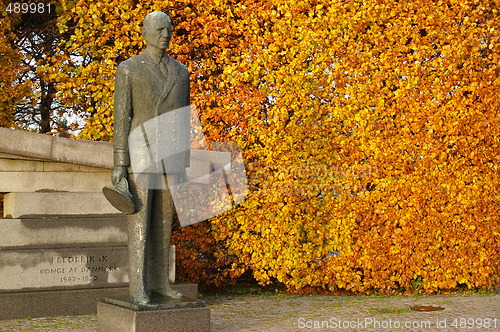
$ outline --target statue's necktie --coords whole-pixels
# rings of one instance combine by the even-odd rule
[[[162,57],[158,65],[160,68],[160,70],[165,77],[168,77],[168,72],[167,61],[166,57]]]

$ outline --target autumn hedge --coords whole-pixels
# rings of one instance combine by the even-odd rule
[[[181,276],[199,282],[220,284],[234,280],[249,270],[261,284],[280,282],[292,291],[315,289],[390,293],[419,290],[428,293],[460,288],[490,288],[499,284],[500,128],[500,19],[498,3],[492,0],[395,1],[391,0],[313,1],[251,0],[157,1],[81,1],[60,4],[59,28],[67,38],[59,45],[62,51],[46,71],[58,83],[59,95],[68,105],[85,105],[89,119],[81,139],[111,140],[113,79],[117,63],[139,52],[143,46],[138,25],[150,10],[165,10],[174,21],[174,36],[169,53],[189,67],[192,81],[192,102],[197,106],[208,141],[235,141],[244,152],[250,190],[248,198],[232,211],[199,224],[175,230]],[[93,59],[84,65],[70,63],[68,51]]]

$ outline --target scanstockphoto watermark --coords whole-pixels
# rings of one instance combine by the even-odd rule
[[[500,322],[497,318],[481,317],[473,317],[438,318],[434,321],[430,320],[396,320],[390,319],[386,320],[367,317],[368,318],[348,319],[331,318],[328,320],[318,320],[302,318],[298,318],[297,325],[299,329],[319,329],[323,330],[327,329],[344,330],[374,329],[380,331],[397,329],[410,330],[419,330],[434,329],[443,330],[451,328],[454,329],[460,329],[477,330],[481,329],[492,330],[497,330],[500,326]]]
[[[318,320],[303,318],[299,318],[297,322],[297,327],[301,329],[318,329],[322,330],[327,329],[344,330],[372,329],[381,330],[404,329],[430,329],[436,326],[431,320],[414,320],[416,321],[407,320],[401,321],[392,319],[384,320],[368,317],[367,318],[347,319],[331,318],[327,320]]]
[[[149,190],[164,190],[168,187],[176,210],[176,214],[181,225],[186,226],[205,220],[230,210],[247,197],[248,190],[242,152],[236,144],[229,142],[214,142],[209,149],[204,137],[198,114],[194,105],[190,105],[163,113],[132,129],[128,137],[128,146],[130,161],[131,174],[137,187]],[[191,148],[192,141],[196,143],[197,149]],[[174,128],[166,131],[165,128]]]

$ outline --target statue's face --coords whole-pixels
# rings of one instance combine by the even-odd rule
[[[143,33],[143,37],[146,41],[148,46],[152,46],[163,50],[167,50],[172,34],[172,27],[170,21],[166,20],[161,17],[155,17],[151,22],[151,23],[144,27]]]

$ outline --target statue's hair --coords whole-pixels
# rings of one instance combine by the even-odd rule
[[[160,11],[156,11],[151,13],[150,13],[147,15],[146,16],[143,23],[143,29],[145,29],[151,26],[152,22],[158,19],[163,20],[167,20],[171,25],[171,20],[169,16],[165,13]]]

